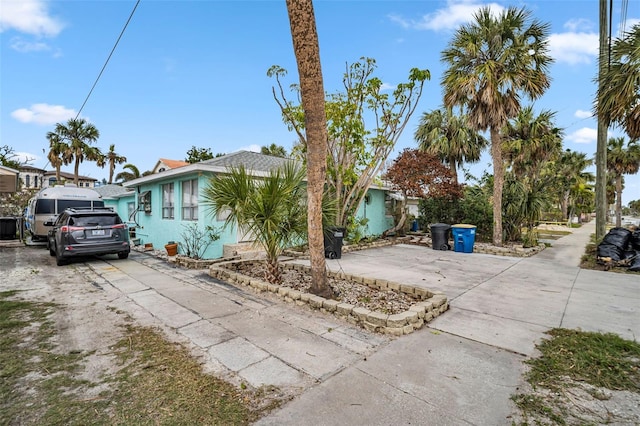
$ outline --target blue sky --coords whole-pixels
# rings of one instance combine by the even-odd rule
[[[290,149],[296,137],[285,127],[271,92],[274,81],[265,75],[269,67],[276,64],[289,70],[285,84],[298,83],[285,1],[169,1],[142,0],[80,116],[96,125],[101,134],[97,144],[105,152],[111,144],[142,171],[152,169],[159,158],[184,159],[190,146],[211,148],[214,153],[226,153],[275,143]],[[546,0],[513,2],[449,1],[315,1],[315,7],[325,88],[328,93],[340,90],[345,66],[367,56],[377,60],[376,76],[391,88],[406,80],[411,67],[426,68],[432,72],[417,109],[395,150],[416,146],[413,135],[421,114],[442,106],[440,54],[461,24],[469,21],[478,8],[487,4],[496,10],[509,6],[526,6],[536,18],[551,25],[550,48],[555,61],[551,68],[552,86],[534,105],[535,110],[556,110],[556,125],[565,129],[564,147],[594,155],[596,148],[596,123],[590,112],[595,91],[598,44],[598,2],[594,0]],[[135,0],[70,1],[0,0],[0,145],[8,145],[38,167],[48,168],[46,134],[58,123],[76,116],[135,5]],[[623,0],[613,0],[613,29],[616,36],[623,23],[627,30],[640,19],[640,0],[630,0],[625,17],[621,10]],[[640,198],[640,176],[628,177],[622,203]],[[85,161],[79,172],[100,179],[108,176],[108,171]],[[477,165],[468,166],[475,176],[491,168],[488,152]],[[623,135],[614,129],[612,136]]]

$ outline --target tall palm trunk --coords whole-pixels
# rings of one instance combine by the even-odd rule
[[[458,185],[457,165],[456,159],[450,156],[449,160],[449,164],[453,179],[455,185]]]
[[[329,297],[332,293],[327,281],[322,220],[322,200],[326,175],[327,141],[327,133],[324,92],[317,33],[313,5],[311,0],[286,0],[287,7],[295,56],[297,62],[300,84],[302,104],[305,115],[305,124],[307,144],[308,235],[312,280],[310,292],[317,295]]]
[[[622,227],[622,219],[621,215],[622,209],[622,192],[623,188],[622,187],[623,176],[621,174],[616,177],[616,191],[615,214],[616,227]]]
[[[490,131],[491,141],[491,153],[493,165],[494,176],[493,199],[493,219],[494,223],[493,230],[493,244],[497,246],[502,246],[503,233],[502,220],[502,200],[504,181],[504,163],[502,153],[502,145],[501,136],[498,129],[491,127]]]

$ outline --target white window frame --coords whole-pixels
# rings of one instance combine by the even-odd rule
[[[182,182],[182,220],[198,221],[198,178]]]
[[[161,185],[162,195],[162,219],[174,219],[174,209],[175,205],[174,200],[174,182]]]

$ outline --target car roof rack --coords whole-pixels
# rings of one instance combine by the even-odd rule
[[[99,212],[115,212],[114,208],[112,207],[71,207],[64,210],[66,210],[71,211],[75,213]]]

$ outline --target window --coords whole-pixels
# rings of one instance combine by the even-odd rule
[[[128,220],[132,220],[130,219],[134,216],[135,208],[135,203],[133,202],[128,202],[127,205],[127,216]]]
[[[182,182],[182,220],[198,220],[198,182],[197,178],[192,180]]]
[[[162,185],[162,219],[174,219],[174,184],[172,183]]]
[[[31,186],[31,182],[30,180],[31,176],[27,174],[25,177],[25,187],[27,187],[27,188]]]

